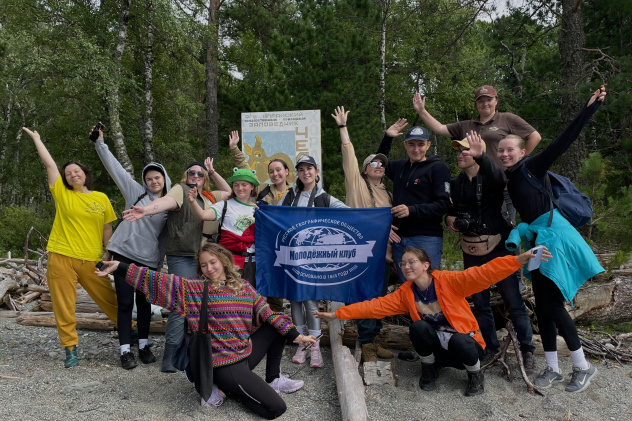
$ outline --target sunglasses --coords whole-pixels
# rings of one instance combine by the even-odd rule
[[[195,177],[196,176],[200,178],[204,178],[204,173],[200,171],[196,171],[190,170],[186,173],[191,177]]]
[[[463,152],[468,151],[470,150],[468,149],[464,149],[462,150],[457,150],[456,153],[457,156],[463,154]]]
[[[379,167],[383,167],[384,165],[384,163],[380,161],[373,161],[369,163],[369,166],[373,168]]]

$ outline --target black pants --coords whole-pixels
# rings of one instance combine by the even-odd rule
[[[453,367],[459,369],[465,369],[464,365],[472,366],[476,364],[483,354],[483,349],[473,337],[467,334],[459,333],[454,333],[448,343],[448,349],[446,350],[441,346],[440,341],[434,328],[426,321],[421,320],[415,322],[410,325],[410,339],[417,353],[421,356],[428,356],[434,353],[436,365],[443,367]]]
[[[214,383],[229,397],[242,403],[257,415],[270,419],[277,418],[287,410],[284,400],[267,384],[280,376],[280,365],[285,342],[285,338],[272,326],[266,323],[261,326],[251,337],[252,343],[252,352],[248,358],[237,363],[222,367],[214,368],[213,373]],[[265,381],[252,371],[267,353],[266,370],[266,377]]]
[[[574,351],[578,350],[581,346],[576,327],[572,319],[568,313],[564,305],[565,300],[562,293],[557,286],[552,280],[541,274],[539,270],[535,270],[531,272],[532,280],[532,285],[536,306],[537,323],[539,328],[543,346],[545,352],[557,351],[556,341],[557,331],[563,337],[569,350]]]
[[[140,291],[136,290],[125,281],[124,277],[119,276],[114,271],[114,277],[118,306],[118,321],[119,341],[120,345],[130,344],[131,340],[132,312],[133,312],[134,296],[136,297],[138,334],[139,339],[147,339],[149,335],[150,324],[151,320],[151,304],[146,300],[146,296]],[[113,259],[128,264],[132,263],[141,266],[143,265],[116,253],[112,253]]]

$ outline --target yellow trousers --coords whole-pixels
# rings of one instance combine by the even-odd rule
[[[76,328],[76,318],[75,314],[77,294],[76,289],[78,281],[105,314],[117,325],[117,300],[115,292],[108,277],[100,277],[95,274],[96,262],[81,260],[55,253],[49,252],[47,275],[47,279],[61,347],[67,347],[79,344]]]

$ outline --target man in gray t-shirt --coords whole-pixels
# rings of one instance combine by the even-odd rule
[[[418,114],[431,131],[439,135],[449,137],[455,140],[463,140],[468,132],[474,131],[480,134],[487,146],[488,154],[499,166],[500,164],[496,155],[498,142],[510,134],[514,134],[524,138],[527,155],[535,148],[541,139],[540,134],[522,118],[514,114],[497,112],[498,96],[493,86],[485,85],[478,88],[475,92],[475,104],[480,116],[472,120],[466,120],[446,125],[439,122],[425,109],[425,99],[417,92],[413,99],[413,104]]]

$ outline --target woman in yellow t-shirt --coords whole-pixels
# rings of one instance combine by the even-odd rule
[[[92,184],[92,174],[83,164],[73,161],[63,165],[60,173],[55,162],[41,140],[37,131],[32,131],[24,127],[23,129],[33,140],[38,153],[47,171],[49,188],[55,202],[56,214],[47,247],[49,252],[48,261],[47,278],[61,346],[65,348],[66,353],[65,368],[78,366],[77,348],[78,340],[76,329],[75,311],[77,294],[76,285],[78,281],[110,319],[117,325],[117,303],[116,294],[107,275],[100,277],[95,274],[95,263],[103,259],[103,250],[112,235],[112,222],[117,218],[106,194],[89,190]]]

